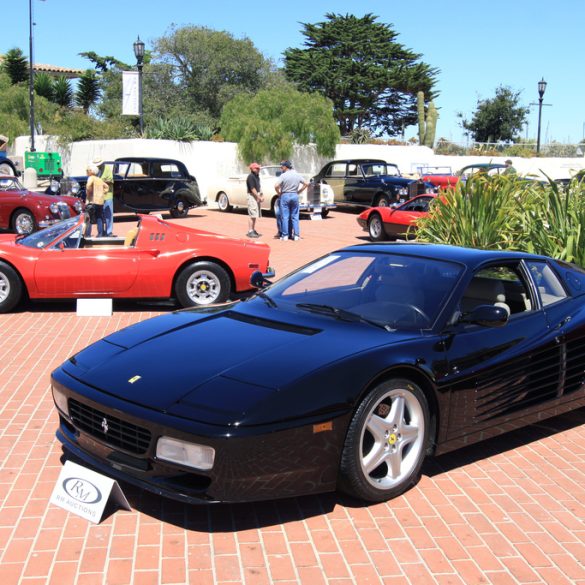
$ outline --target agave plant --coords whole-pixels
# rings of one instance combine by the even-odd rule
[[[213,130],[209,127],[203,124],[197,124],[190,119],[183,117],[165,118],[159,117],[149,124],[147,130],[147,134],[149,138],[173,140],[187,142],[199,140],[209,140],[213,135]]]

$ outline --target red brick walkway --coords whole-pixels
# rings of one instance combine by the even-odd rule
[[[585,584],[585,412],[581,410],[428,462],[420,483],[404,496],[383,504],[360,507],[334,494],[247,505],[192,507],[173,503],[123,485],[133,511],[117,510],[97,526],[48,503],[61,467],[61,448],[54,435],[57,421],[50,394],[49,377],[51,370],[80,348],[119,328],[169,310],[163,306],[115,302],[113,317],[76,317],[74,303],[30,305],[20,312],[0,317],[0,584],[184,584],[305,584],[309,585],[416,584]],[[257,226],[272,246],[272,262],[280,276],[308,260],[363,236],[352,214],[335,212],[325,221],[301,221],[303,239],[299,242],[273,241],[274,219],[264,217]],[[247,229],[244,213],[223,214],[207,209],[194,211],[182,222],[229,235],[243,235]]]

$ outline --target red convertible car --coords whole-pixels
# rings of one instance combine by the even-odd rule
[[[269,268],[269,248],[266,244],[230,238],[204,231],[171,224],[153,216],[140,216],[139,222],[123,237],[90,238],[84,236],[88,214],[83,214],[78,217],[65,220],[53,226],[27,236],[0,234],[0,312],[10,311],[25,297],[32,299],[99,298],[174,298],[184,307],[223,302],[233,293],[240,293],[252,289],[250,279],[252,272],[259,271],[267,276],[273,274]]]
[[[427,215],[430,203],[437,197],[433,194],[427,194],[418,196],[396,207],[376,207],[367,209],[360,214],[357,218],[358,223],[364,230],[368,232],[371,240],[376,241],[380,241],[399,238],[404,238],[411,234],[416,228],[416,222],[422,217]]]
[[[19,234],[29,234],[37,229],[47,227],[62,220],[79,214],[83,208],[83,203],[77,197],[42,194],[26,190],[16,177],[7,175],[0,175],[0,228],[11,230]]]

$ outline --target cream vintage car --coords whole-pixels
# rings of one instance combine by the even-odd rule
[[[238,207],[247,208],[247,193],[246,182],[247,174],[231,177],[211,189],[208,195],[208,201],[215,201],[219,209],[226,212]],[[304,190],[299,197],[300,208],[301,212],[318,213],[320,209],[321,216],[326,218],[330,209],[335,207],[333,190],[329,185],[321,183],[311,182],[308,189]],[[279,165],[262,166],[260,172],[261,188],[264,198],[261,206],[263,211],[273,211],[278,197],[275,190],[275,184],[282,170]]]

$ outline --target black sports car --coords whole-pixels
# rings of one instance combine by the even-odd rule
[[[121,330],[79,352],[52,373],[53,396],[61,419],[57,435],[65,449],[99,471],[163,495],[190,502],[245,501],[340,490],[367,501],[382,501],[404,492],[417,481],[425,456],[446,452],[531,423],[585,405],[585,270],[547,258],[520,253],[475,250],[454,247],[406,243],[350,246],[316,260],[246,300],[215,307],[174,312]]]

